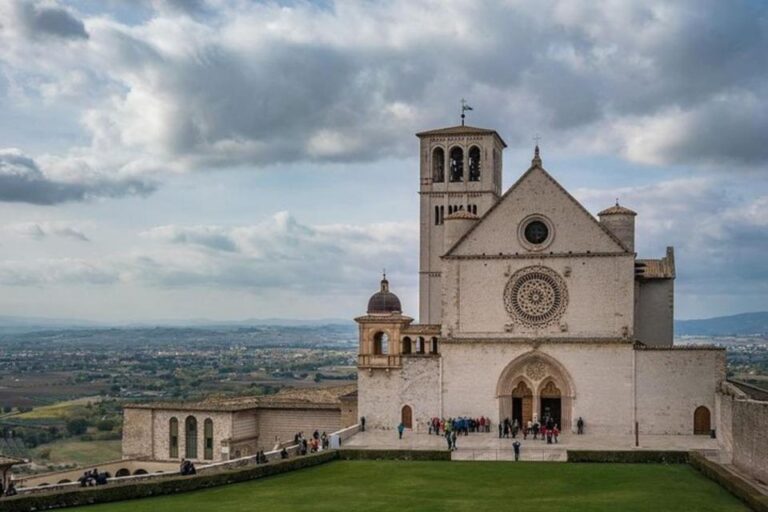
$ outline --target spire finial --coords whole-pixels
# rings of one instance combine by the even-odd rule
[[[386,269],[384,268],[382,272],[381,288],[381,292],[389,292],[388,281],[386,277]]]
[[[532,166],[539,166],[539,168],[542,164],[542,161],[540,157],[539,140],[540,142],[541,137],[537,134],[533,139],[536,143],[534,151],[534,157],[532,160]]]
[[[619,199],[617,196],[615,204],[617,206],[619,206]]]
[[[472,107],[468,105],[468,104],[464,98],[462,98],[460,104],[461,102],[461,125],[464,126],[465,124],[465,111],[472,111],[473,109]]]

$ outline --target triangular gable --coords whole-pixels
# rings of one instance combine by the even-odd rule
[[[542,253],[624,253],[631,252],[617,237],[604,226],[547,172],[538,165],[534,165],[520,177],[468,232],[463,235],[447,252],[445,256],[508,254],[512,253],[529,254],[535,257],[536,252],[530,251],[519,242],[517,234],[520,223],[527,215],[538,214],[546,216],[555,226],[554,240]]]

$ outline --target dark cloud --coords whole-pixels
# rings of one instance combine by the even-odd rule
[[[58,6],[29,1],[17,1],[15,7],[18,22],[26,32],[35,37],[40,36],[67,39],[88,39],[89,35],[86,31],[83,22],[66,9]]]
[[[82,201],[98,197],[118,197],[134,195],[147,195],[155,190],[155,185],[138,179],[120,179],[112,180],[105,177],[83,179],[82,181],[65,181],[53,179],[44,174],[33,159],[14,150],[0,150],[0,201],[9,202],[22,202],[43,205],[50,205],[67,202]]]

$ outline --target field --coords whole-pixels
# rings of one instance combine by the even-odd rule
[[[106,440],[82,441],[75,439],[65,439],[38,446],[33,452],[33,456],[36,461],[43,463],[48,462],[56,464],[76,464],[81,467],[85,467],[104,462],[121,459],[121,440]],[[44,460],[38,456],[41,451],[47,451],[51,450],[48,458]]]
[[[744,511],[748,509],[723,489],[686,465],[626,464],[511,463],[495,462],[427,462],[352,461],[338,462],[254,481],[184,494],[78,508],[81,512],[183,512],[224,510],[231,512],[259,510],[282,511],[427,511],[466,512],[516,510],[528,512],[577,511],[698,511]]]

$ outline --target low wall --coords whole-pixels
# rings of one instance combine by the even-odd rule
[[[233,469],[220,468],[213,470],[207,467],[205,472],[194,476],[168,476],[142,481],[131,481],[132,476],[104,486],[81,488],[76,484],[74,488],[59,489],[20,495],[10,498],[3,498],[1,502],[3,512],[27,512],[102,503],[184,492],[247,481],[325,463],[337,458],[338,451],[326,451],[315,454],[293,458],[272,463]]]
[[[86,470],[96,468],[101,472],[108,472],[114,477],[120,475],[149,474],[178,472],[179,463],[170,463],[135,460],[120,460],[100,463],[93,466],[55,472],[31,475],[18,478],[16,485],[18,489],[42,486],[53,486],[62,485],[68,482],[76,482]]]
[[[753,485],[749,482],[729,471],[721,465],[709,460],[697,453],[690,453],[690,464],[707,477],[716,482],[721,486],[743,501],[753,510],[760,512],[768,512],[768,496],[764,495]]]

